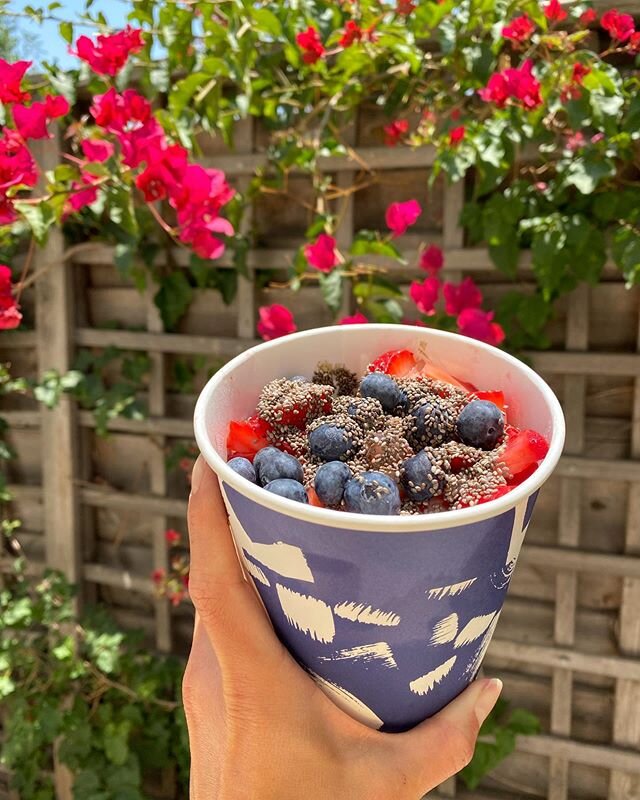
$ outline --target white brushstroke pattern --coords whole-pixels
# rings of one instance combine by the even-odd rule
[[[427,590],[429,600],[430,599],[443,599],[449,596],[454,596],[462,593],[474,583],[478,579],[475,577],[470,579],[457,583],[442,587],[435,587]]]
[[[328,661],[353,660],[358,661],[369,662],[375,660],[381,660],[386,667],[393,668],[397,668],[397,664],[393,652],[387,642],[379,642],[377,643],[367,644],[339,650],[327,657],[323,656],[319,660]]]
[[[244,558],[243,561],[244,564],[248,573],[265,586],[270,587],[270,581],[262,570],[248,558]]]
[[[465,675],[471,675],[471,680],[474,680],[491,641],[493,634],[497,625],[500,614],[498,611],[482,639],[480,644],[465,671]]]
[[[306,634],[310,635],[314,640],[326,643],[333,641],[335,634],[335,625],[331,608],[321,600],[307,595],[302,594],[276,583],[277,593],[283,612],[291,625]]]
[[[303,552],[300,548],[283,542],[276,542],[272,544],[257,543],[252,541],[235,514],[232,510],[229,515],[231,527],[237,544],[245,550],[248,555],[282,577],[314,583],[314,578]]]
[[[453,641],[457,635],[458,629],[458,616],[455,612],[436,623],[429,643],[432,645],[441,645]]]
[[[449,673],[457,660],[457,656],[454,655],[438,667],[426,674],[410,682],[409,687],[412,692],[418,695],[424,695],[433,689],[435,685],[441,682]]]
[[[392,612],[383,611],[362,603],[358,604],[354,602],[345,602],[334,605],[334,612],[341,618],[360,623],[384,626],[397,626],[401,620],[400,616]]]
[[[371,728],[378,729],[384,724],[382,719],[377,716],[370,708],[357,697],[342,687],[323,678],[310,670],[311,676],[325,694],[339,707],[353,718],[366,725]]]
[[[524,527],[524,518],[526,513],[527,501],[523,500],[515,509],[514,519],[509,548],[506,560],[507,565],[513,564],[514,567],[519,554],[528,526]]]
[[[477,639],[484,634],[490,625],[497,612],[495,611],[489,614],[478,616],[471,619],[459,633],[454,643],[454,649],[468,644]]]

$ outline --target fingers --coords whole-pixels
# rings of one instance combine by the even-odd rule
[[[473,755],[480,727],[493,708],[502,690],[502,682],[497,679],[484,679],[476,681],[439,713],[408,732],[393,736],[392,746],[398,747],[397,756],[403,772],[408,775],[416,775],[420,792],[424,794],[456,773],[469,763]]]
[[[245,579],[233,541],[217,477],[200,455],[194,467],[188,513],[188,521],[191,557],[189,579],[189,592],[201,620],[221,662],[256,658],[256,654],[263,653],[277,641],[253,588]]]

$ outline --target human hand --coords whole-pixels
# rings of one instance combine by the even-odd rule
[[[495,704],[503,685],[497,680],[477,680],[441,712],[408,732],[397,734],[382,733],[362,725],[332,703],[290,655],[275,634],[253,587],[245,579],[232,539],[218,481],[201,456],[194,467],[188,517],[191,552],[189,591],[197,612],[192,646],[183,681],[183,696],[191,749],[191,800],[416,800],[470,762],[480,726]]]

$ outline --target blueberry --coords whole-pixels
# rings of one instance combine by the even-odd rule
[[[272,481],[277,479],[286,478],[302,483],[304,478],[301,464],[295,457],[272,446],[268,446],[260,450],[256,455],[254,459],[254,466],[259,484],[263,486]]]
[[[504,419],[502,411],[492,402],[484,400],[472,400],[460,413],[457,420],[457,432],[462,442],[468,445],[485,450],[492,450],[503,436],[504,430]]]
[[[393,379],[384,373],[374,373],[367,374],[360,384],[360,394],[364,397],[371,397],[377,399],[386,413],[394,415],[408,411],[409,401],[407,396]]]
[[[348,481],[344,494],[344,499],[346,510],[351,512],[382,515],[393,515],[399,513],[401,504],[398,488],[394,481],[384,473],[373,471],[367,471]]]
[[[330,461],[343,460],[350,454],[353,449],[353,444],[345,430],[339,426],[329,423],[325,423],[311,431],[308,438],[310,451],[315,456],[324,461]]]
[[[253,464],[247,459],[243,457],[234,457],[227,462],[229,467],[244,478],[256,484],[256,473]]]
[[[289,478],[280,478],[269,482],[264,488],[268,491],[291,500],[303,503],[309,503],[307,493],[303,485],[297,481]]]
[[[407,437],[411,445],[417,450],[427,445],[438,446],[451,439],[455,429],[455,421],[450,412],[439,403],[437,399],[430,398],[422,401],[413,407],[410,413],[413,423]]]
[[[352,477],[352,473],[349,467],[343,461],[330,461],[320,466],[316,474],[314,486],[319,499],[324,504],[328,506],[339,506],[342,500],[346,483]]]
[[[427,454],[423,450],[403,463],[401,470],[401,482],[410,498],[417,502],[423,502],[440,493],[443,487],[442,477],[433,475],[433,466]]]

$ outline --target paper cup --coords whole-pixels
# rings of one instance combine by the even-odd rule
[[[564,418],[556,397],[544,381],[522,362],[495,348],[455,334],[409,326],[367,324],[310,330],[257,346],[236,357],[211,378],[199,398],[195,412],[195,435],[201,452],[220,479],[238,552],[260,595],[277,634],[291,653],[335,702],[364,724],[387,731],[404,731],[437,712],[473,681],[494,632],[538,492],[558,462],[564,439]],[[540,431],[550,443],[549,452],[534,474],[507,495],[477,507],[426,515],[384,517],[349,513],[303,505],[267,492],[241,478],[226,465],[226,439],[230,420],[253,415],[262,386],[276,377],[299,374],[310,376],[319,359],[343,364],[361,375],[370,361],[387,350],[405,348],[427,357],[434,365],[483,390],[503,389],[508,405],[509,418],[516,426]]]

